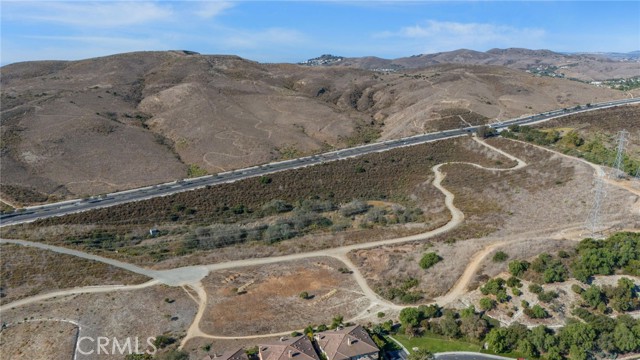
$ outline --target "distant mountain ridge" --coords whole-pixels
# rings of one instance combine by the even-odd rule
[[[385,59],[371,56],[347,58],[342,56],[326,55],[305,61],[299,64],[313,66],[340,66],[383,71],[397,71],[403,69],[413,69],[442,64],[491,65],[504,66],[514,69],[527,71],[535,73],[540,72],[545,75],[554,74],[558,77],[574,78],[584,81],[593,81],[620,78],[628,78],[640,76],[640,50],[627,53],[560,53],[545,49],[535,50],[520,48],[513,48],[501,49],[495,48],[484,52],[466,49],[428,54],[421,54],[393,59]],[[327,59],[341,59],[338,61],[327,61]]]
[[[480,53],[469,50],[405,58],[395,62],[373,57],[355,59],[326,55],[315,59],[321,66],[303,66],[291,64],[263,64],[231,55],[200,55],[193,51],[176,51],[127,53],[76,61],[36,61],[11,64],[1,67],[0,90],[0,198],[19,204],[43,202],[50,196],[58,199],[92,195],[159,183],[200,174],[220,172],[381,139],[388,139],[503,119],[582,104],[626,97],[626,92],[564,79],[534,76],[526,72],[493,65],[466,65],[465,61],[489,61],[502,53],[524,52],[515,50]],[[552,58],[562,55],[540,51],[537,55]],[[406,69],[428,63],[443,63],[417,69]],[[387,71],[402,64],[402,71]],[[382,70],[374,71],[357,68],[358,63],[361,67]]]

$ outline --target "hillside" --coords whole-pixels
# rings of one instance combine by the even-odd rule
[[[385,59],[374,57],[345,58],[337,57],[341,61],[307,61],[306,64],[313,65],[350,67],[366,69],[382,69],[403,70],[419,68],[432,65],[443,64],[488,65],[504,66],[515,70],[528,70],[534,73],[549,74],[553,76],[579,79],[583,81],[589,81],[637,77],[640,73],[640,63],[634,53],[624,54],[593,54],[587,53],[565,54],[544,50],[534,50],[515,48],[507,49],[492,49],[486,52],[463,49],[446,52],[416,55],[394,59]],[[323,55],[322,59],[327,59],[331,55]]]
[[[386,74],[348,67],[313,67],[285,64],[261,64],[233,56],[212,56],[182,51],[130,53],[71,62],[53,61],[18,63],[2,67],[1,91],[2,111],[0,166],[2,199],[17,204],[96,194],[168,181],[206,172],[213,173],[364,142],[459,126],[469,123],[476,124],[580,104],[624,97],[625,93],[562,79],[543,78],[503,67],[483,65],[433,65],[426,68]]]

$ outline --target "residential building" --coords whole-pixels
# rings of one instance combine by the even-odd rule
[[[259,345],[259,353],[258,353],[260,360],[320,360],[310,340],[306,336],[302,335],[301,336],[290,338],[282,338],[278,341]]]
[[[357,325],[335,330],[322,332],[315,334],[315,340],[323,354],[326,356],[327,360],[379,360],[379,349],[367,332],[361,325]]]

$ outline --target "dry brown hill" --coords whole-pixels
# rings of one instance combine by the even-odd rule
[[[604,55],[592,54],[564,54],[546,50],[533,50],[517,48],[493,49],[486,52],[462,49],[446,52],[416,55],[394,59],[385,59],[373,57],[343,58],[339,61],[322,63],[324,65],[350,67],[366,69],[392,69],[401,70],[420,68],[427,66],[441,64],[490,65],[505,66],[512,69],[561,74],[567,78],[573,78],[588,81],[635,77],[640,76],[640,63],[637,59],[632,57],[613,59]]]
[[[475,124],[574,105],[625,97],[624,93],[567,80],[537,77],[503,67],[481,65],[439,65],[398,73],[384,74],[346,67],[310,67],[287,64],[262,64],[231,56],[211,56],[179,51],[131,53],[71,62],[51,61],[19,63],[2,67],[1,90],[2,109],[0,166],[2,199],[22,203],[45,201],[50,194],[62,197],[96,194],[178,179],[200,168],[212,173],[372,140],[380,136],[390,138],[470,123]]]

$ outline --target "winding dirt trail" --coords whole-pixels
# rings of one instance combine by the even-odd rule
[[[133,285],[105,285],[80,287],[41,294],[18,300],[1,306],[2,310],[10,309],[53,298],[73,295],[95,293],[100,293],[118,291],[129,291],[142,289],[160,284],[161,282],[157,280],[152,280],[141,284]]]
[[[161,283],[173,286],[182,286],[188,294],[198,304],[198,310],[194,319],[181,343],[181,348],[191,339],[199,337],[213,339],[252,339],[288,335],[292,331],[248,336],[221,336],[209,334],[202,331],[199,326],[207,306],[207,294],[201,280],[213,271],[285,262],[316,257],[332,257],[341,261],[351,270],[355,280],[371,304],[366,311],[350,320],[366,317],[365,313],[374,308],[400,310],[407,306],[398,305],[380,297],[369,285],[357,266],[348,258],[348,253],[352,251],[423,240],[445,233],[459,226],[464,220],[464,214],[454,205],[455,195],[441,185],[446,176],[442,169],[444,165],[459,164],[470,166],[489,171],[515,171],[527,166],[526,162],[504,151],[479,140],[474,135],[474,140],[486,147],[516,162],[516,166],[509,168],[488,168],[474,163],[462,162],[449,162],[436,165],[432,169],[435,175],[432,185],[445,195],[445,205],[451,214],[451,220],[441,227],[421,234],[367,243],[351,245],[311,252],[264,258],[245,259],[201,266],[193,266],[159,271],[142,268],[138,266],[69,249],[21,240],[6,240],[0,239],[0,243],[11,243],[26,246],[31,246],[102,262],[134,272],[148,276],[154,279],[143,284],[130,286],[107,286],[87,287],[65,290],[36,296],[5,305],[0,310],[20,306],[58,296],[84,293],[129,290],[143,288]],[[498,239],[473,255],[463,273],[453,286],[446,294],[435,299],[430,303],[449,304],[468,291],[466,289],[483,260],[496,249],[509,243],[517,242],[516,238],[507,238]],[[595,169],[598,175],[604,173],[601,167],[545,148],[540,148],[576,160],[585,162]],[[638,195],[638,191],[632,188],[621,187]],[[550,229],[533,231],[533,235]],[[190,293],[187,289],[192,289],[198,297]]]

